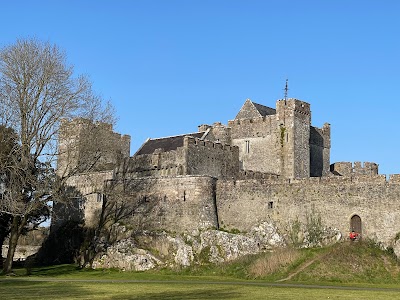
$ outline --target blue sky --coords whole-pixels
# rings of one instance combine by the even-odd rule
[[[289,96],[311,103],[313,125],[320,127],[326,121],[332,125],[331,161],[370,161],[379,163],[382,174],[400,173],[400,118],[399,113],[400,59],[400,0],[361,1],[295,0],[278,1],[201,0],[85,1],[22,1],[0,0],[0,47],[14,42],[18,38],[33,37],[56,44],[67,52],[68,62],[74,65],[76,73],[89,75],[96,91],[114,104],[118,118],[116,130],[132,136],[132,155],[145,139],[194,132],[199,124],[211,124],[217,121],[224,123],[233,119],[247,98],[274,108],[276,100],[282,98],[285,79],[289,78]]]

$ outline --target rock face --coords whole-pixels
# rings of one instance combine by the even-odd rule
[[[395,240],[393,244],[393,246],[394,254],[398,257],[396,258],[400,258],[400,240]]]
[[[162,265],[162,262],[150,253],[151,252],[136,247],[134,242],[130,239],[125,239],[127,240],[122,240],[109,247],[105,253],[101,255],[95,260],[93,264],[93,268],[115,268],[123,270],[131,270],[142,271],[151,269],[157,266]]]
[[[243,235],[238,234],[234,234],[218,231],[208,231],[201,234],[201,242],[200,247],[198,250],[201,258],[206,262],[219,263],[232,260],[244,255],[250,254],[254,254],[260,251],[260,244],[254,237]]]
[[[26,245],[22,246],[18,245],[16,249],[16,251],[14,255],[14,261],[25,261],[28,257],[37,253],[41,246],[34,246]],[[9,246],[7,245],[3,245],[2,248],[2,257],[7,257],[8,249]]]
[[[285,240],[282,235],[278,233],[276,226],[275,227],[272,223],[264,222],[257,226],[253,227],[250,232],[252,236],[256,239],[257,239],[260,244],[268,245],[272,247],[280,247],[285,245]]]
[[[132,270],[141,271],[163,266],[170,267],[187,267],[195,264],[216,263],[220,263],[233,260],[245,255],[258,253],[265,250],[286,245],[284,238],[280,235],[272,224],[264,223],[256,227],[247,233],[231,233],[216,230],[194,231],[189,234],[186,233],[173,236],[166,232],[151,233],[145,232],[139,235],[135,236],[136,243],[133,238],[128,237],[119,241],[108,247],[104,253],[98,255],[93,264],[93,268],[116,268],[124,270]],[[153,251],[145,250],[143,248],[152,250]]]

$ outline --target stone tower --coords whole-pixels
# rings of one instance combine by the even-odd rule
[[[281,175],[287,178],[306,178],[310,176],[310,137],[311,115],[310,104],[296,99],[288,99],[286,100],[278,100],[276,106],[277,107],[276,112],[279,129],[279,142],[281,149],[280,153]]]
[[[64,176],[71,173],[75,174],[96,171],[113,170],[120,160],[125,157],[129,157],[130,153],[130,135],[122,135],[114,132],[111,124],[103,123],[99,122],[95,123],[87,119],[80,118],[69,121],[63,120],[60,127],[59,136],[59,155],[57,169],[58,176]]]
[[[322,129],[311,126],[311,117],[310,104],[296,99],[277,100],[276,109],[255,103],[248,98],[234,120],[227,123],[230,130],[232,144],[239,147],[239,157],[241,169],[245,171],[254,171],[278,175],[287,178],[307,178],[311,176],[322,176],[328,174],[329,170],[330,140],[330,125],[326,123]]]
[[[68,190],[68,197],[77,200],[69,207],[60,202],[54,204],[54,209],[55,213],[52,218],[52,227],[57,227],[69,220],[79,221],[83,218],[85,222],[85,226],[91,227],[96,226],[102,206],[102,201],[104,193],[105,182],[114,178],[114,170],[121,162],[125,158],[129,157],[130,153],[130,136],[126,135],[122,135],[114,132],[111,124],[96,122],[81,118],[70,120],[63,120],[60,127],[59,134],[59,153],[56,172],[58,176],[66,178],[66,184],[70,187]]]

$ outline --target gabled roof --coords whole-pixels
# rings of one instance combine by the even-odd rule
[[[276,114],[276,110],[272,108],[259,104],[253,102],[249,99],[247,99],[240,110],[235,119],[248,119],[265,116],[268,115],[272,115]]]
[[[259,112],[262,116],[271,115],[277,114],[276,113],[276,109],[271,108],[263,105],[252,102],[255,107]]]
[[[178,147],[182,147],[183,145],[183,141],[185,136],[191,136],[195,138],[201,138],[204,134],[204,132],[195,132],[197,133],[193,133],[175,136],[161,138],[153,139],[149,139],[146,141],[144,143],[134,155],[152,154],[157,149],[163,149],[163,152],[167,152],[172,150],[176,150]]]

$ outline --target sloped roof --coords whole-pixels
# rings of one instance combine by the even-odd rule
[[[163,149],[163,152],[167,152],[172,150],[176,150],[178,147],[182,147],[183,145],[183,141],[185,136],[191,136],[195,138],[201,138],[204,134],[204,132],[195,132],[197,133],[193,133],[175,136],[161,138],[153,139],[148,139],[139,149],[134,155],[152,154],[157,149]]]
[[[271,108],[263,105],[252,102],[255,107],[262,116],[271,115],[276,114],[276,109]]]
[[[235,119],[250,119],[269,115],[273,115],[276,114],[276,110],[272,108],[259,104],[253,102],[249,99],[247,99],[238,113]]]

